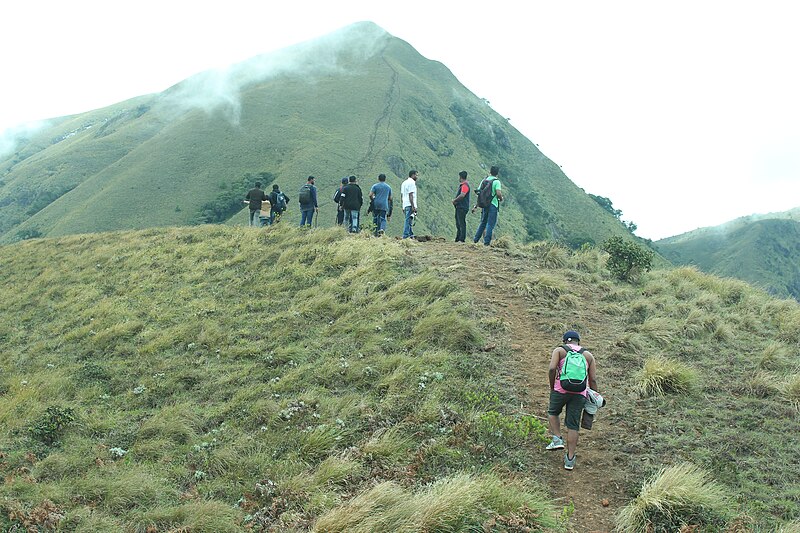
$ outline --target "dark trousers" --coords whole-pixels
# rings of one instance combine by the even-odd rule
[[[455,242],[465,242],[466,234],[466,217],[468,212],[468,208],[455,208],[455,219],[457,232]]]
[[[339,225],[343,225],[344,221],[345,213],[343,209],[339,208],[337,211],[337,215],[336,224]]]

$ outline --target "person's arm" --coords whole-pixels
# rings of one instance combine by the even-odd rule
[[[559,363],[561,359],[566,353],[564,349],[559,347],[552,352],[549,367],[549,379],[550,389],[554,390],[555,381],[558,370]]]
[[[598,388],[596,376],[596,364],[595,359],[591,353],[591,352],[584,351],[584,354],[589,354],[588,363],[588,374],[589,386],[593,391],[598,391]]]
[[[453,205],[457,203],[465,197],[468,191],[468,188],[467,191],[463,190],[466,188],[462,185],[460,194],[452,201]]]
[[[393,199],[391,194],[390,192],[388,199],[388,205],[387,220],[391,218],[393,209]]]
[[[415,199],[415,192],[411,191],[413,192],[409,192],[409,202],[412,209],[412,213],[417,211]]]
[[[498,188],[496,192],[496,196],[498,200],[498,202],[502,202],[503,200],[503,198],[502,191]]]
[[[314,207],[316,212],[318,212],[317,192],[317,188],[316,187],[312,187],[312,189],[311,189]]]

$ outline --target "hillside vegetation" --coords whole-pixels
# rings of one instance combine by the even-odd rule
[[[576,247],[584,243],[599,243],[614,235],[632,238],[626,228],[566,177],[559,168],[486,103],[463,86],[443,64],[424,58],[407,43],[368,23],[358,23],[311,42],[251,59],[224,70],[200,73],[163,92],[140,97],[105,108],[55,120],[21,142],[14,153],[0,159],[0,243],[35,237],[163,226],[244,221],[242,198],[257,179],[268,187],[277,182],[295,202],[290,204],[291,216],[297,216],[296,194],[308,175],[316,175],[321,199],[320,225],[331,226],[336,216],[331,196],[341,177],[356,174],[365,190],[384,172],[399,204],[400,185],[412,168],[420,171],[418,233],[449,234],[455,230],[450,200],[455,196],[459,171],[466,169],[475,188],[493,165],[500,165],[505,198],[499,230],[520,240],[557,239]]]
[[[202,226],[31,240],[0,248],[0,422],[1,526],[48,527],[56,524],[65,531],[241,531],[354,531],[563,530],[571,522],[568,501],[552,503],[562,481],[543,475],[543,405],[522,406],[527,390],[543,387],[544,375],[527,381],[505,318],[494,311],[508,285],[528,306],[517,316],[545,339],[557,339],[565,327],[581,328],[598,356],[602,388],[612,403],[597,421],[616,433],[595,452],[609,467],[582,467],[597,480],[592,490],[610,492],[617,481],[633,506],[620,518],[642,524],[696,524],[714,531],[728,523],[763,532],[799,519],[798,465],[800,304],[771,298],[741,282],[717,278],[689,268],[652,272],[633,285],[613,281],[597,248],[573,252],[552,243],[515,244],[505,238],[489,249],[349,236],[337,228],[304,231],[286,226],[263,230]],[[506,265],[516,275],[495,279],[495,301],[477,300],[467,288],[487,273],[432,261],[440,249]],[[706,485],[680,462],[695,463],[723,487],[731,502],[680,497]],[[669,465],[677,465],[640,491],[642,484]],[[544,341],[532,351],[546,355],[554,344]]]
[[[744,280],[763,288],[776,296],[800,299],[800,221],[793,219],[797,211],[785,212],[786,218],[763,218],[747,217],[716,228],[709,228],[658,241],[655,247],[668,259],[678,265],[695,265],[703,271]]]

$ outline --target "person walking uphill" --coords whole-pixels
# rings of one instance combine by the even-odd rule
[[[336,224],[342,226],[344,221],[344,210],[342,206],[342,199],[343,201],[342,193],[343,189],[348,183],[348,177],[341,178],[341,184],[336,190],[333,196],[333,200],[337,207],[337,211]]]
[[[558,347],[552,352],[549,368],[550,399],[547,413],[552,440],[547,446],[547,450],[565,449],[560,426],[560,414],[566,405],[565,424],[567,428],[567,450],[564,461],[564,468],[571,471],[576,463],[576,453],[581,416],[586,400],[589,388],[597,391],[596,364],[593,355],[579,345],[580,337],[577,331],[569,330],[562,337],[564,345]]]
[[[307,225],[311,227],[314,214],[318,212],[317,193],[317,189],[315,186],[315,177],[310,175],[307,179],[307,183],[301,187],[298,197],[298,203],[300,204],[301,216],[300,226],[303,227]]]
[[[413,222],[417,212],[418,203],[416,182],[418,178],[418,172],[415,170],[410,170],[408,179],[404,181],[401,187],[402,205],[405,216],[404,228],[402,238],[414,238],[413,229]]]
[[[499,173],[499,167],[493,165],[490,170],[490,175],[483,180],[478,190],[476,204],[472,210],[473,214],[480,206],[482,209],[481,221],[475,236],[473,242],[477,243],[483,235],[484,238],[484,245],[489,246],[492,239],[493,232],[497,222],[499,209],[499,205],[503,200],[503,196],[501,190],[501,183],[497,177]]]
[[[345,219],[348,224],[348,231],[351,233],[357,233],[359,230],[359,224],[360,210],[363,204],[363,195],[359,185],[358,186],[356,176],[350,176],[348,180],[350,182],[342,189],[342,203],[345,213]]]
[[[455,219],[457,232],[455,242],[465,242],[466,234],[466,217],[469,210],[470,200],[470,187],[467,181],[467,172],[462,170],[459,174],[459,184],[456,192],[456,196],[452,202],[455,208]]]
[[[249,226],[256,226],[260,225],[259,215],[262,207],[262,202],[267,201],[268,198],[265,192],[261,189],[262,185],[260,182],[256,182],[254,188],[249,191],[245,197],[244,203],[249,203]]]
[[[375,228],[375,236],[380,236],[385,233],[387,218],[391,216],[392,196],[392,189],[386,182],[386,174],[379,174],[378,179],[378,183],[373,184],[370,190],[369,197],[373,203],[373,208]]]

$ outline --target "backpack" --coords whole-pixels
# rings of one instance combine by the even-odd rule
[[[496,181],[496,178],[485,178],[479,188],[477,195],[476,206],[482,208],[486,208],[491,204],[493,196],[493,182]]]
[[[588,363],[583,354],[584,350],[582,347],[577,352],[567,346],[561,346],[566,350],[567,354],[564,360],[559,379],[561,387],[566,391],[571,392],[582,392],[587,388],[588,374]]]
[[[286,210],[286,202],[284,194],[281,192],[276,192],[278,193],[273,192],[271,196],[271,200],[275,200],[272,202],[273,209],[279,212],[282,212]]]
[[[304,184],[301,188],[299,192],[298,201],[301,204],[305,205],[312,204],[313,202],[311,187],[309,184]]]

